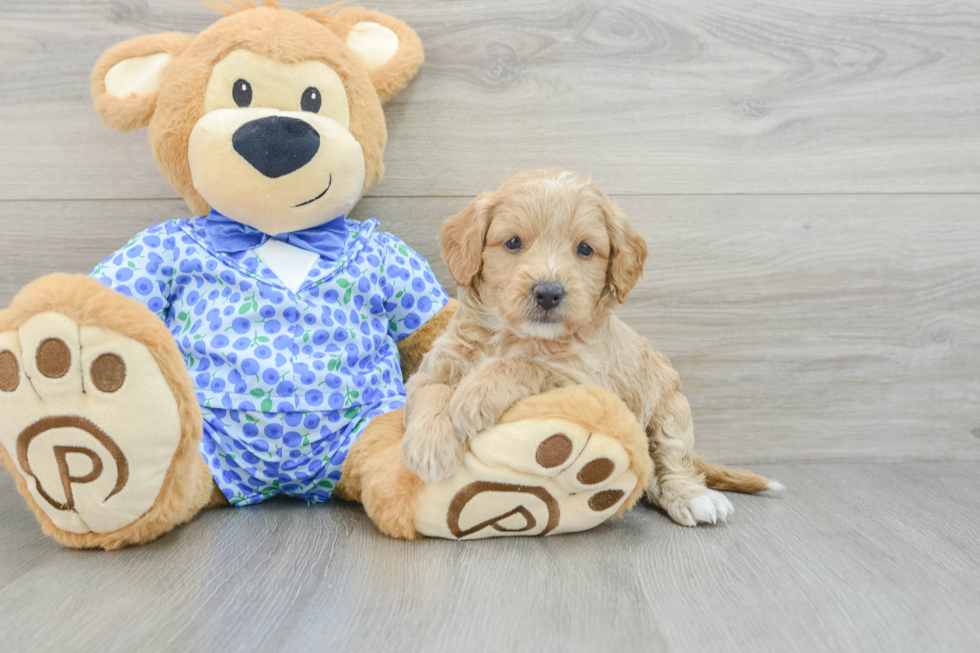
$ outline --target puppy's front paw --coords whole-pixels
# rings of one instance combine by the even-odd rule
[[[499,406],[489,393],[480,391],[462,383],[453,395],[450,404],[450,414],[453,425],[461,439],[467,439],[495,425],[500,417],[509,406],[503,407]]]
[[[729,515],[734,512],[734,507],[726,496],[719,492],[705,488],[699,492],[676,500],[663,507],[674,521],[685,526],[695,526],[700,523],[709,523],[726,522]]]
[[[457,469],[464,453],[464,443],[449,429],[427,428],[409,423],[402,441],[402,456],[407,468],[428,483],[437,483],[451,476]]]

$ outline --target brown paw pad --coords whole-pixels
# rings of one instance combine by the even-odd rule
[[[121,388],[126,378],[126,365],[120,356],[110,353],[106,353],[97,357],[91,366],[90,374],[94,385],[101,391],[107,393],[113,393]]]
[[[546,535],[558,526],[561,512],[558,502],[545,488],[486,481],[476,481],[465,486],[454,496],[447,513],[447,524],[451,533],[458,539],[476,534],[488,527],[502,533],[524,533],[535,529],[540,521],[534,515],[534,511],[545,522],[544,529],[535,534]],[[529,501],[530,509],[522,504],[511,510],[489,518],[465,528],[460,524],[464,509],[472,501],[479,501],[479,497],[487,497],[495,495],[483,510],[477,509],[477,513],[486,512],[494,503],[494,498],[499,502],[502,495],[509,494],[522,497],[520,500],[532,498],[536,501]],[[520,520],[512,520],[517,515]]]
[[[625,493],[621,490],[616,489],[612,490],[605,490],[597,493],[589,499],[588,504],[591,509],[596,512],[600,512],[612,507],[622,498]]]
[[[36,367],[46,377],[54,379],[63,377],[71,367],[71,353],[65,342],[58,338],[47,338],[38,345],[36,352]]]
[[[557,433],[547,438],[538,446],[535,457],[538,464],[547,469],[556,467],[566,462],[573,452],[573,444],[570,438],[566,435],[562,433]]]
[[[101,456],[89,446],[56,445],[47,449],[43,441],[35,456],[28,455],[36,438],[54,430],[83,432],[108,452],[113,462],[116,476],[114,487],[104,501],[118,493],[126,486],[129,476],[128,461],[114,440],[95,424],[84,417],[58,415],[42,418],[22,431],[17,438],[17,453],[20,465],[26,474],[34,479],[38,493],[57,511],[71,511],[75,509],[73,486],[91,483],[101,476],[105,467]],[[53,483],[45,489],[43,481],[32,471],[31,460],[41,460],[48,450],[52,452],[57,465],[64,501],[54,498],[47,490],[53,490]],[[85,455],[92,467],[87,473],[80,476],[72,475],[67,454]]]
[[[611,476],[615,469],[615,463],[608,458],[598,458],[586,464],[578,473],[576,478],[581,483],[585,485],[594,485],[606,480]]]
[[[19,366],[15,355],[9,350],[0,351],[0,391],[7,392],[13,392],[19,385]]]

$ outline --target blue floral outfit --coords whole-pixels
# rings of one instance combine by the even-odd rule
[[[395,236],[378,230],[374,218],[361,223],[344,219],[347,240],[336,261],[319,258],[296,293],[288,289],[252,250],[233,253],[218,251],[208,239],[206,217],[165,222],[146,229],[90,273],[102,283],[143,303],[166,323],[179,346],[195,384],[204,419],[201,450],[219,487],[233,505],[249,505],[282,493],[319,503],[330,498],[350,447],[372,418],[404,406],[405,394],[396,341],[414,332],[444,306],[449,299],[425,260]]]

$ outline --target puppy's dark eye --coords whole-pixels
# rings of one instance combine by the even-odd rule
[[[317,113],[320,109],[322,101],[321,95],[319,91],[316,87],[309,87],[303,92],[301,99],[301,107],[303,111]]]
[[[504,246],[511,251],[520,251],[523,247],[523,243],[520,237],[514,237],[509,240],[505,242]]]
[[[593,248],[584,242],[583,242],[578,245],[577,252],[578,255],[584,258],[588,258],[592,256],[594,252]]]
[[[251,85],[245,79],[238,79],[233,86],[233,98],[238,107],[244,108],[250,106],[252,101],[253,93]]]

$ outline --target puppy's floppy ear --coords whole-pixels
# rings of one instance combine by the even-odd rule
[[[463,211],[447,219],[443,224],[439,233],[442,257],[458,286],[468,286],[479,271],[482,265],[482,252],[493,206],[491,201],[492,193],[484,192],[473,199]]]
[[[621,208],[603,195],[601,202],[609,236],[611,249],[608,271],[608,280],[614,289],[619,303],[623,303],[642,275],[644,266],[648,253],[647,245],[644,239],[633,229]]]
[[[425,58],[421,41],[415,32],[404,22],[386,14],[357,7],[337,11],[331,27],[361,59],[367,67],[373,84],[382,103],[401,90],[415,75]]]
[[[128,131],[145,126],[149,123],[155,110],[158,92],[163,78],[173,59],[181,53],[193,39],[193,35],[180,33],[162,33],[137,37],[117,44],[105,52],[97,62],[91,74],[91,93],[102,122],[118,131]]]

